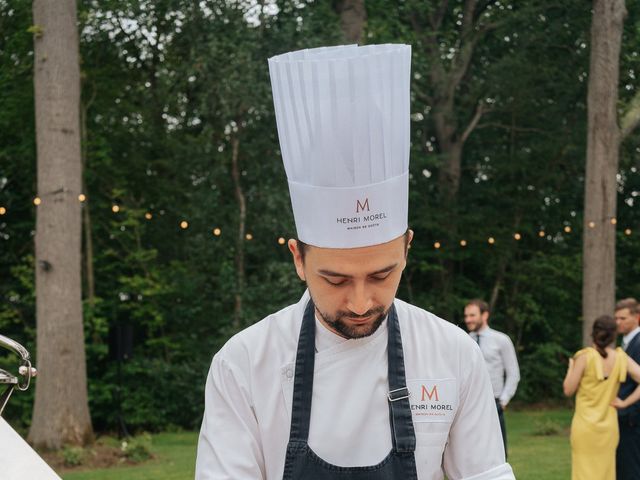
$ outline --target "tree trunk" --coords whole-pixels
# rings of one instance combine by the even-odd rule
[[[36,446],[56,449],[67,443],[84,444],[92,439],[93,435],[88,405],[81,292],[81,208],[78,199],[82,186],[80,131],[80,79],[75,0],[33,0],[35,64],[34,80],[38,169],[38,194],[42,201],[37,211],[35,244],[36,258],[37,365],[39,372],[29,440]]]
[[[364,0],[339,0],[335,5],[335,10],[340,16],[341,27],[345,40],[349,43],[353,43],[362,44],[364,27],[367,17]]]
[[[583,244],[583,293],[582,305],[583,323],[583,345],[591,345],[591,329],[596,316],[613,313],[615,298],[615,225],[611,222],[616,216],[617,189],[616,180],[619,157],[620,133],[617,122],[618,83],[619,77],[619,59],[625,7],[624,0],[594,0],[591,33],[591,50],[588,92],[588,123]]]
[[[90,306],[93,308],[95,304],[95,278],[93,264],[94,253],[93,253],[92,230],[89,204],[88,202],[83,205],[82,212],[84,236],[84,255],[86,283],[86,297]],[[88,159],[87,154],[88,149],[87,144],[87,131],[86,122],[89,109],[95,97],[95,90],[93,95],[89,101],[81,106],[81,164],[82,172],[86,171]],[[82,193],[88,195],[88,189],[83,176],[82,185]]]
[[[235,254],[236,274],[235,309],[234,310],[234,327],[238,329],[242,327],[242,304],[245,280],[244,253],[244,247],[246,231],[246,201],[240,180],[239,155],[239,140],[236,134],[231,138],[232,148],[232,175],[236,200],[238,204],[238,214],[239,220]]]

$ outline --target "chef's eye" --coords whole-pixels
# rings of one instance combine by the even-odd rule
[[[391,272],[380,275],[375,275],[371,277],[369,277],[375,281],[383,281],[387,279],[389,277],[390,273]]]
[[[330,280],[329,278],[323,277],[325,281],[329,284],[333,286],[340,286],[346,283],[347,280],[344,279],[335,281]]]

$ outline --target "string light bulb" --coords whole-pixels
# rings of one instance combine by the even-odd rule
[[[544,230],[541,230],[538,232],[538,236],[542,238],[545,237],[546,234]]]
[[[221,229],[219,228],[214,228],[213,231],[213,235],[216,236],[220,236],[221,234]]]
[[[41,203],[41,199],[39,197],[35,197],[33,201],[34,205],[39,206]]]
[[[0,215],[5,215],[7,210],[6,209],[5,207],[0,207]]]
[[[246,240],[248,240],[249,241],[253,239],[253,235],[251,233],[247,233],[245,236]]]
[[[617,224],[617,220],[615,217],[613,219],[612,217],[610,221],[612,225],[616,225]]]
[[[145,219],[150,220],[151,220],[153,216],[152,213],[148,212],[146,212],[145,215]]]
[[[278,244],[280,245],[284,245],[285,243],[285,239],[283,237],[279,237],[278,240]]]
[[[120,207],[119,206],[114,204],[112,207],[112,212],[114,213],[118,213],[120,211]]]
[[[564,232],[569,233],[572,231],[571,227],[569,226],[565,226],[564,228]]]
[[[488,239],[488,243],[491,245],[495,244],[495,238],[493,237],[489,237]]]
[[[463,247],[466,247],[467,245],[467,241],[463,239],[463,240],[460,241],[460,245]]]
[[[86,198],[87,197],[83,194],[79,194],[78,196],[78,200],[81,202],[85,202]]]
[[[180,227],[183,229],[187,229],[189,225],[187,221],[183,220],[182,222],[181,220]]]
[[[627,235],[631,235],[632,232],[631,229],[627,228],[626,230],[625,228],[625,234]]]
[[[595,228],[596,225],[595,222],[591,221],[588,223],[588,227],[591,228]]]
[[[517,241],[521,240],[522,237],[520,233],[515,233],[514,235],[514,239]]]
[[[434,248],[436,249],[440,249],[441,247],[441,243],[439,242],[435,242],[434,244]]]

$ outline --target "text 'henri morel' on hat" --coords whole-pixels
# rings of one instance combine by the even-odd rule
[[[327,248],[353,248],[385,243],[403,234],[407,230],[410,123],[410,74],[411,46],[389,44],[385,45],[327,47],[293,52],[273,57],[269,62],[279,139],[290,191],[298,238],[307,244]]]

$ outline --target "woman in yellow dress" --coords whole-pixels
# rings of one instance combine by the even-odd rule
[[[577,352],[573,359],[569,359],[569,367],[563,384],[564,394],[571,397],[577,390],[575,409],[571,429],[572,467],[572,480],[616,480],[615,454],[619,439],[617,415],[616,409],[625,408],[640,399],[640,385],[626,400],[621,400],[617,395],[620,383],[625,381],[628,373],[636,382],[640,382],[640,366],[624,353],[621,348],[612,349],[609,345],[616,339],[616,322],[611,316],[600,316],[594,323],[592,333],[593,345]]]

